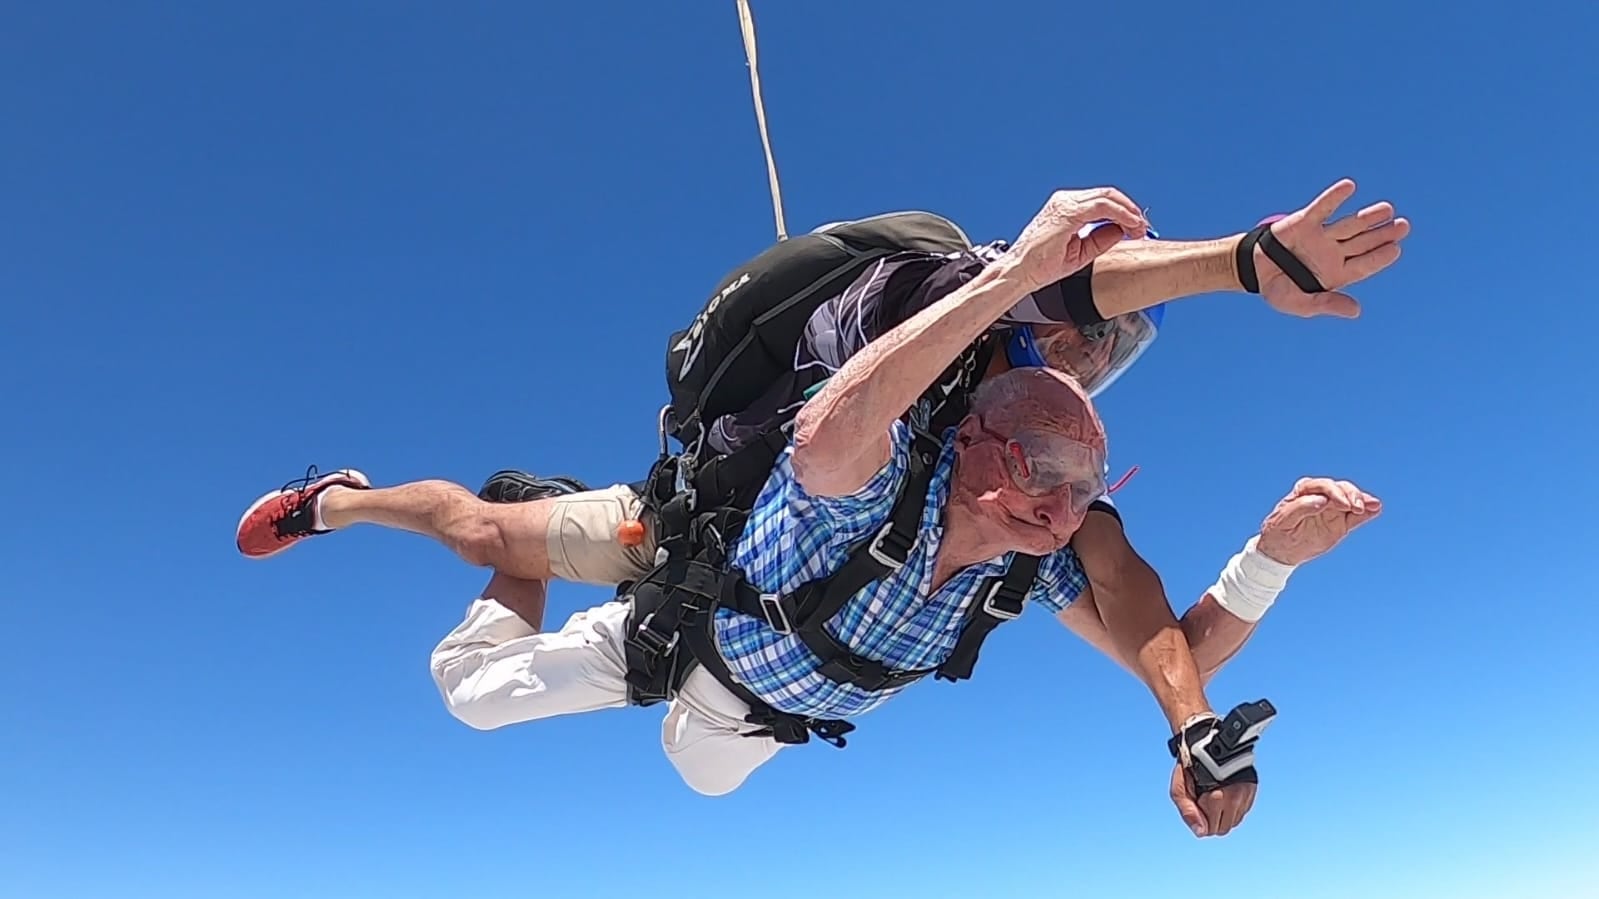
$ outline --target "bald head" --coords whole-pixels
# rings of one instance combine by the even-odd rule
[[[1029,367],[1012,369],[983,380],[974,393],[971,410],[998,433],[1007,434],[1026,429],[1034,429],[1057,433],[1092,449],[1104,452],[1106,443],[1103,425],[1087,394],[1072,376],[1051,368]]]

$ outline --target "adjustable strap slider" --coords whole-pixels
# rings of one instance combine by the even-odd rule
[[[895,520],[891,517],[876,534],[867,548],[868,555],[882,565],[892,571],[897,571],[905,565],[914,546],[914,534],[909,541],[894,533]]]
[[[846,651],[826,660],[818,669],[818,673],[827,678],[836,682],[854,685],[862,689],[875,691],[881,689],[888,672],[887,668],[879,662],[853,655]]]
[[[761,612],[765,621],[775,632],[786,636],[794,633],[794,612],[792,600],[786,595],[767,593],[761,593],[759,599]]]
[[[1025,594],[1019,594],[1015,591],[1006,589],[1006,579],[996,578],[992,582],[980,607],[981,611],[988,616],[1004,621],[1016,619],[1024,612]]]
[[[776,742],[783,745],[803,745],[809,741],[810,734],[803,719],[793,716],[768,711],[765,715],[754,711],[745,718],[746,723],[758,725],[761,729],[747,735],[751,737],[769,736]]]
[[[809,729],[820,739],[842,749],[848,744],[844,736],[856,729],[855,724],[842,720],[811,720],[808,725]]]
[[[656,614],[652,612],[642,619],[632,633],[627,637],[626,642],[641,651],[657,658],[670,654],[677,647],[679,640],[679,632],[675,630],[668,635],[663,635],[651,627]]]

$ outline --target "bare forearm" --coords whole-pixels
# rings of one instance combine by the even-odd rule
[[[1236,655],[1255,632],[1258,624],[1243,621],[1219,606],[1208,593],[1184,614],[1181,623],[1185,637],[1204,682],[1208,683],[1222,667]]]
[[[1211,710],[1203,689],[1204,682],[1182,626],[1173,614],[1158,583],[1141,584],[1130,578],[1117,585],[1115,593],[1096,590],[1095,600],[1108,635],[1118,654],[1127,661],[1133,673],[1146,683],[1174,730],[1194,715]]]
[[[1212,598],[1207,595],[1183,614],[1180,625],[1203,683],[1207,685],[1225,664],[1235,656],[1255,633],[1257,626],[1237,618],[1219,607]],[[1106,627],[1092,597],[1077,603],[1060,617],[1062,622],[1081,638],[1136,678],[1144,679],[1140,663],[1136,656],[1125,653]]]
[[[801,410],[796,418],[796,453],[809,455],[813,467],[820,461],[835,458],[854,458],[861,450],[864,435],[881,435],[925,392],[938,376],[972,343],[1031,290],[1008,262],[1002,261],[983,270],[974,279],[872,342],[851,358]]]
[[[1104,253],[1095,261],[1091,281],[1095,307],[1105,319],[1125,314],[1181,298],[1205,293],[1241,290],[1234,254],[1240,235],[1202,241],[1174,241],[1152,240],[1125,241]]]
[[[1136,672],[1151,690],[1174,731],[1195,715],[1209,711],[1210,706],[1204,694],[1203,679],[1182,628],[1167,609],[1164,622],[1144,621],[1119,633],[1116,629],[1111,632],[1122,652],[1135,660]]]

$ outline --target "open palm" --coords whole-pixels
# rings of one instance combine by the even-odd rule
[[[1400,256],[1400,243],[1410,232],[1409,220],[1395,217],[1393,204],[1385,201],[1368,206],[1353,214],[1332,221],[1339,206],[1352,197],[1356,189],[1355,181],[1343,179],[1326,189],[1308,205],[1275,221],[1270,227],[1275,237],[1314,274],[1327,291],[1310,293],[1303,290],[1256,246],[1254,257],[1262,298],[1277,311],[1301,317],[1331,316],[1353,318],[1361,314],[1358,302],[1340,289],[1370,277],[1393,264]]]

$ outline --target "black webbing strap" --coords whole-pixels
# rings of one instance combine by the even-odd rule
[[[1271,222],[1258,226],[1246,234],[1240,241],[1235,250],[1235,261],[1241,284],[1246,291],[1253,294],[1260,293],[1259,277],[1254,262],[1253,252],[1257,244],[1274,263],[1305,293],[1319,293],[1327,290],[1304,263],[1300,260],[1279,241],[1271,229]]]
[[[793,619],[801,630],[816,626],[836,615],[849,599],[872,582],[892,574],[906,563],[918,536],[930,471],[915,471],[915,465],[887,521],[869,540],[856,547],[841,567],[831,577],[808,584],[792,598],[796,614]]]
[[[671,558],[687,558],[688,533],[694,509],[693,493],[678,490],[677,483],[682,462],[681,456],[662,453],[644,480],[633,485],[643,507],[656,517],[655,535],[658,550],[664,550]]]
[[[733,452],[707,461],[693,474],[690,484],[695,491],[702,506],[715,506],[730,500],[741,491],[764,484],[788,443],[788,435],[781,430],[775,428],[764,433],[757,439]]]
[[[829,577],[809,583],[793,594],[766,600],[777,605],[772,615],[755,611],[776,629],[785,634],[817,630],[838,612],[849,599],[873,581],[892,573],[904,565],[918,537],[925,498],[931,483],[934,459],[941,448],[930,438],[917,434],[911,448],[907,474],[888,519],[872,538],[857,546],[842,566]]]
[[[783,713],[773,709],[734,678],[714,641],[714,606],[685,602],[685,620],[681,631],[683,648],[687,650],[704,670],[749,707],[750,713],[745,720],[759,729],[745,736],[770,736],[780,744],[797,745],[807,743],[811,733],[839,748],[846,746],[845,735],[855,729],[855,724],[835,719],[815,719]]]
[[[813,630],[800,631],[798,637],[823,663],[817,673],[835,682],[853,685],[861,689],[873,692],[897,689],[908,685],[934,672],[934,669],[895,670],[880,662],[857,655],[823,628],[819,626]]]
[[[933,407],[928,426],[930,433],[940,434],[950,427],[956,427],[969,411],[974,385],[986,372],[1001,344],[994,331],[990,331],[960,355],[949,371],[924,397],[932,400]]]
[[[685,615],[701,604],[708,606],[717,598],[724,575],[714,567],[696,560],[674,559],[656,567],[628,587],[633,606],[624,643],[624,656],[632,702],[647,705],[672,697],[686,672],[679,654],[680,635],[685,624]]]
[[[971,678],[983,642],[998,626],[1021,615],[1027,595],[1030,591],[1041,560],[1038,556],[1016,554],[1004,576],[991,579],[983,599],[973,605],[958,641],[951,654],[937,670],[935,679],[953,681]]]
[[[854,725],[842,720],[805,718],[775,711],[735,679],[713,640],[714,615],[731,582],[743,584],[742,578],[732,576],[704,559],[674,559],[659,565],[628,588],[633,607],[623,648],[631,703],[646,706],[673,698],[696,664],[749,706],[748,722],[760,728],[746,736],[771,736],[780,743],[799,744],[807,742],[811,733],[837,746],[845,746],[844,735],[855,729]]]
[[[835,682],[851,684],[865,690],[876,691],[900,688],[933,673],[933,669],[909,670],[893,670],[881,663],[855,654],[823,627],[827,619],[821,618],[816,627],[802,629],[791,616],[794,605],[783,596],[760,592],[735,570],[729,571],[723,583],[719,606],[763,620],[776,632],[786,635],[793,634],[823,662],[819,673]]]
[[[933,464],[941,447],[929,437],[918,434],[911,448],[907,474],[886,522],[870,540],[855,548],[843,565],[831,577],[813,582],[791,595],[764,594],[748,583],[737,571],[730,571],[721,588],[720,605],[762,619],[778,633],[795,635],[822,662],[819,673],[832,680],[872,691],[899,688],[928,675],[932,670],[896,670],[856,654],[826,630],[826,625],[854,595],[874,581],[890,575],[905,564],[919,536],[923,510],[933,474]]]

